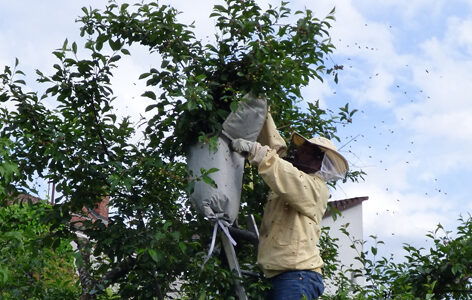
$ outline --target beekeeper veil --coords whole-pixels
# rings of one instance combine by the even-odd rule
[[[307,139],[298,133],[294,132],[292,136],[292,143],[297,147],[299,147],[305,143],[307,143],[319,147],[325,154],[322,161],[320,170],[315,172],[326,181],[335,181],[344,178],[349,169],[348,163],[346,159],[339,153],[337,149],[334,145],[329,139],[322,137],[316,137],[309,139]]]

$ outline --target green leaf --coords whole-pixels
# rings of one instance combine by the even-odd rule
[[[377,254],[377,248],[373,247],[371,247],[371,251],[374,256]]]
[[[120,50],[120,49],[122,45],[122,43],[118,40],[120,39],[118,39],[114,41],[114,40],[110,38],[109,41],[109,46],[110,46],[112,50],[116,51]]]
[[[156,100],[156,96],[154,92],[150,91],[146,91],[146,92],[141,95],[141,96],[150,98],[154,100]]]
[[[204,291],[199,295],[198,300],[203,300],[207,299],[206,294],[206,292]]]
[[[154,262],[159,263],[158,256],[156,250],[152,249],[148,249],[148,252],[150,256]]]
[[[187,248],[186,244],[183,242],[179,242],[178,244],[180,249],[182,253],[185,253]]]
[[[213,8],[215,10],[223,12],[227,12],[226,8],[224,6],[220,5],[214,5]]]
[[[109,36],[104,34],[99,34],[96,40],[95,48],[98,52],[99,51],[103,48],[104,41],[105,43],[108,39],[109,41]]]
[[[129,5],[130,4],[125,3],[123,4],[122,4],[120,9],[121,11],[122,12],[126,11],[126,10]]]
[[[104,116],[109,118],[114,122],[112,123],[116,122],[117,117],[116,116],[115,114],[108,114]]]
[[[10,178],[12,175],[20,173],[17,165],[11,162],[8,162],[8,161],[0,165],[0,173],[2,176],[3,177]]]
[[[211,187],[216,188],[217,188],[217,186],[214,180],[206,174],[202,174],[201,178],[202,178],[203,181],[211,186]]]
[[[26,82],[23,80],[15,80],[14,83],[25,85],[26,85]]]
[[[139,77],[139,79],[143,79],[148,77],[152,74],[150,73],[142,73]]]
[[[166,231],[170,228],[169,227],[173,225],[172,221],[166,221],[166,222],[163,227],[163,230]]]
[[[72,45],[72,50],[75,55],[77,52],[77,46],[76,42],[73,42]]]
[[[61,51],[54,51],[53,53],[57,58],[62,59],[65,57],[65,53]]]
[[[16,240],[20,242],[23,241],[24,238],[22,233],[19,231],[11,231],[4,233],[2,236],[2,238],[5,238],[11,240]]]
[[[169,64],[170,62],[167,60],[163,60],[161,64],[161,68],[166,68]]]
[[[9,276],[9,271],[7,266],[4,266],[0,265],[0,286],[1,286],[7,283],[9,279],[10,275]],[[0,295],[1,297],[1,293]]]
[[[217,168],[210,168],[208,171],[207,169],[205,173],[208,174],[214,173],[219,171],[219,169]]]
[[[456,264],[452,266],[451,271],[453,275],[456,275],[462,268],[463,267],[459,264]]]
[[[231,101],[230,108],[231,112],[236,112],[239,106],[239,102],[235,101],[233,101],[232,103]]]
[[[145,112],[147,112],[158,107],[160,105],[156,104],[152,104],[152,105],[147,106],[145,110]]]
[[[78,268],[81,268],[84,264],[83,258],[80,252],[78,251],[76,252],[74,252],[75,262]]]
[[[187,110],[192,111],[190,110],[194,110],[197,106],[196,102],[191,100],[190,99],[187,103]]]
[[[121,57],[120,55],[116,55],[114,56],[109,59],[109,63],[112,63],[117,61],[122,58]]]
[[[63,51],[67,50],[68,41],[66,38],[63,44],[62,49],[63,50],[65,50]]]

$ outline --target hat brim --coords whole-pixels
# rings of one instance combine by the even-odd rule
[[[302,145],[306,142],[311,144],[306,138],[296,132],[295,131],[292,135],[292,142],[296,147],[300,147]]]

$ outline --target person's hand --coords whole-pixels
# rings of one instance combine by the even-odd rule
[[[239,138],[234,140],[233,140],[231,144],[233,150],[241,154],[252,154],[255,143],[244,139]]]

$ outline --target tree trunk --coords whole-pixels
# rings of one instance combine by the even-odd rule
[[[80,237],[77,241],[77,246],[82,258],[83,262],[82,266],[78,268],[79,278],[81,285],[82,289],[82,293],[79,299],[82,300],[92,300],[97,298],[89,293],[93,290],[94,285],[94,281],[91,277],[89,270],[90,264],[91,264],[90,259],[91,254],[90,249],[88,244],[89,242],[85,239],[80,239]]]

